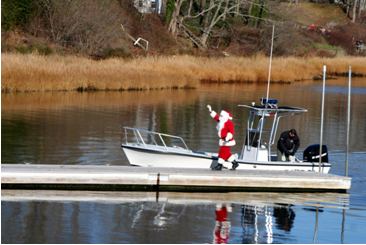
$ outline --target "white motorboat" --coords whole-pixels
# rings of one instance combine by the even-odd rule
[[[234,155],[239,166],[236,170],[247,169],[270,170],[305,171],[312,171],[319,172],[319,160],[320,144],[315,144],[310,146],[304,151],[302,161],[295,157],[291,162],[277,161],[277,155],[271,155],[271,148],[275,143],[276,134],[280,118],[290,116],[300,115],[308,111],[307,110],[293,107],[279,107],[276,100],[262,98],[260,105],[238,105],[242,107],[249,109],[246,134],[241,153]],[[216,153],[190,150],[182,138],[177,136],[154,132],[142,129],[128,127],[124,127],[125,130],[126,142],[121,145],[131,165],[145,167],[191,168],[215,168],[218,164],[218,154]],[[328,156],[327,147],[323,144],[321,153],[322,152],[320,172],[328,173],[331,166],[328,162]],[[273,117],[272,129],[267,131],[263,130],[267,118]]]

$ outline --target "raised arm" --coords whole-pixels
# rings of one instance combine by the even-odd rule
[[[215,111],[213,111],[210,105],[207,105],[207,109],[208,108],[210,112],[210,116],[216,120],[217,121],[219,121],[219,117]]]

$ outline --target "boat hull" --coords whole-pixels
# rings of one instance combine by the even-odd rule
[[[218,161],[217,156],[211,153],[190,151],[175,149],[174,151],[162,149],[152,149],[145,147],[122,144],[122,147],[131,165],[143,167],[156,167],[179,168],[199,168],[204,169],[217,167]],[[310,162],[295,163],[287,162],[280,162],[250,161],[236,160],[239,164],[238,170],[244,169],[271,170],[296,171],[312,171],[319,172],[319,164]],[[322,173],[328,173],[331,166],[329,163],[322,163],[321,170]]]
[[[201,154],[194,155],[189,153],[187,155],[184,151],[180,152],[171,152],[159,150],[155,150],[138,147],[134,147],[123,145],[121,145],[131,165],[139,166],[144,167],[159,167],[182,168],[212,168],[218,165],[217,157],[209,156]]]

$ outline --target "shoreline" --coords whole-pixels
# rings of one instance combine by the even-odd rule
[[[85,58],[73,56],[43,56],[31,54],[27,55],[10,53],[2,53],[1,92],[35,92],[58,91],[118,91],[141,90],[196,88],[202,83],[268,83],[269,57],[262,56],[242,57],[209,58],[188,56],[154,57],[147,57],[130,60],[114,59],[95,61]],[[352,66],[352,76],[366,76],[366,57],[357,57],[346,56],[331,58],[317,58],[276,57],[272,59],[271,83],[279,83],[288,84],[298,81],[322,79],[323,64],[327,69],[327,76],[348,76],[348,67]]]

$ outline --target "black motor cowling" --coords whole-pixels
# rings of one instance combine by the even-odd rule
[[[303,161],[306,162],[319,162],[320,144],[314,144],[309,146],[308,146],[303,153]],[[327,147],[326,145],[322,145],[322,157],[321,162],[325,162],[328,163],[328,154]]]

